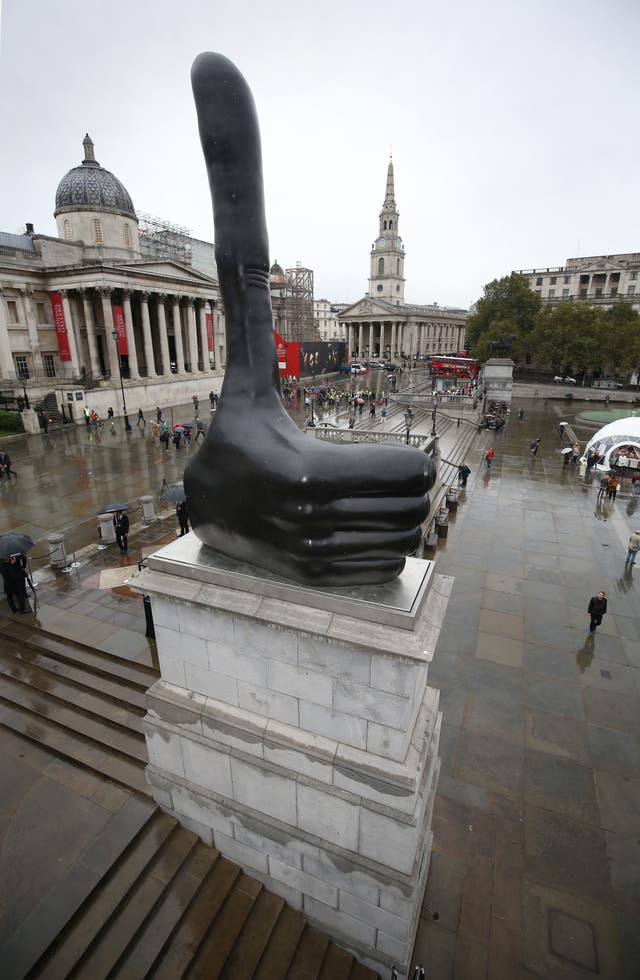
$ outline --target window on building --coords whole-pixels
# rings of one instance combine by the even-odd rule
[[[556,276],[552,276],[551,278],[550,276],[550,284],[552,285],[556,285],[557,279],[557,277]]]
[[[69,241],[73,240],[73,235],[72,228],[71,224],[69,220],[64,220],[64,238]]]
[[[396,292],[399,292],[400,291],[400,287],[398,284],[396,287]]]
[[[542,286],[543,284],[543,277],[538,277],[536,280],[536,286]]]
[[[383,275],[384,273],[384,260],[383,258],[379,258],[378,263],[378,275]]]
[[[630,278],[632,281],[636,281],[637,279],[637,271],[632,271],[630,274]]]
[[[603,288],[599,286],[595,288],[595,297],[597,298],[601,298],[603,294]]]
[[[627,293],[628,291],[628,295],[635,295],[635,287],[634,285],[630,285],[628,288]]]
[[[27,359],[26,355],[15,354],[14,358],[17,375],[20,380],[27,380],[29,377],[29,373]]]
[[[538,297],[541,297],[542,291],[540,290],[536,290],[535,292]]]
[[[586,285],[588,286],[590,278],[588,274],[585,274],[580,276],[580,284],[582,285]]]
[[[99,219],[93,219],[94,240],[97,245],[102,244],[103,240],[101,224]]]
[[[397,259],[397,275],[400,275],[401,273],[401,263],[400,259]]]
[[[588,292],[589,291],[585,288],[581,288],[579,292],[580,299],[581,298],[587,298]]]
[[[554,288],[550,288],[548,294],[549,298],[554,298],[555,296],[555,290]]]
[[[620,272],[615,272],[610,274],[610,282],[613,283],[619,283],[620,277]]]
[[[52,378],[56,376],[56,371],[55,364],[54,355],[50,353],[43,353],[43,361],[46,377]]]
[[[132,244],[131,231],[129,224],[124,224],[124,240],[126,248],[131,248]]]
[[[383,230],[386,230],[387,228],[387,224],[386,219],[383,223]]]
[[[618,287],[616,286],[612,286],[610,292],[612,297],[617,295],[618,291]]]
[[[393,221],[389,221],[389,229],[391,230],[393,227]]]
[[[37,308],[37,315],[38,323],[43,325],[47,323],[46,314],[46,308],[44,302],[37,302],[36,306]]]
[[[564,283],[565,285],[570,283],[570,276],[566,276],[565,274],[564,279]]]
[[[383,286],[382,284],[378,284],[377,289],[378,292],[382,292],[383,290]]]
[[[562,293],[562,297],[564,298],[568,298],[570,293],[570,292],[569,288],[563,288]]]
[[[14,324],[18,323],[17,303],[13,300],[9,300],[7,303],[9,322]]]

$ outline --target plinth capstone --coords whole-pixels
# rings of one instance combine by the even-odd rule
[[[432,563],[410,558],[401,577],[386,585],[340,588],[306,588],[216,554],[191,533],[155,553],[131,586],[151,596],[162,678],[148,692],[145,728],[150,760],[147,773],[157,803],[259,879],[368,965],[387,972],[393,963],[401,976],[408,970],[431,854],[431,816],[439,769],[440,695],[426,684],[429,668],[453,580],[434,573]]]

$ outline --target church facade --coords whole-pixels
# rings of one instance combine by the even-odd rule
[[[350,357],[355,360],[384,359],[391,360],[395,358],[414,359],[433,353],[455,353],[465,349],[467,310],[435,306],[405,304],[404,245],[399,234],[399,214],[395,199],[393,162],[389,161],[384,200],[379,216],[378,236],[371,247],[369,289],[365,297],[342,310],[339,316],[340,336],[347,341]]]
[[[36,234],[30,224],[23,235],[0,233],[0,378],[4,389],[26,386],[37,399],[43,392],[62,387],[93,388],[92,399],[100,404],[102,390],[115,407],[114,387],[120,387],[120,371],[133,404],[146,406],[164,400],[181,401],[179,390],[170,395],[166,385],[186,385],[209,391],[212,376],[222,371],[226,360],[224,315],[213,263],[210,274],[170,257],[152,255],[141,244],[136,213],[130,196],[121,182],[95,160],[94,146],[88,134],[83,141],[84,160],[65,175],[57,188],[55,209],[58,237]],[[164,390],[151,391],[156,384]]]

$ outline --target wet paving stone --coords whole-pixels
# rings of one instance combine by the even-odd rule
[[[556,886],[601,901],[606,900],[610,892],[604,831],[599,827],[538,806],[526,805],[524,813],[525,827],[525,873],[541,883]]]

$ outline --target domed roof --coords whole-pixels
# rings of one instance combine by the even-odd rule
[[[604,457],[599,468],[608,467],[612,450],[619,446],[632,445],[640,448],[640,416],[629,416],[628,417],[616,420],[603,426],[589,441],[585,449],[584,458],[590,449],[598,449]]]
[[[279,277],[284,277],[284,271],[276,259],[270,269],[270,276]]]
[[[85,157],[81,165],[73,168],[62,178],[57,190],[54,217],[63,212],[88,210],[112,212],[137,220],[131,197],[121,182],[110,172],[102,167],[96,160],[94,154],[94,145],[87,133],[83,141]]]

